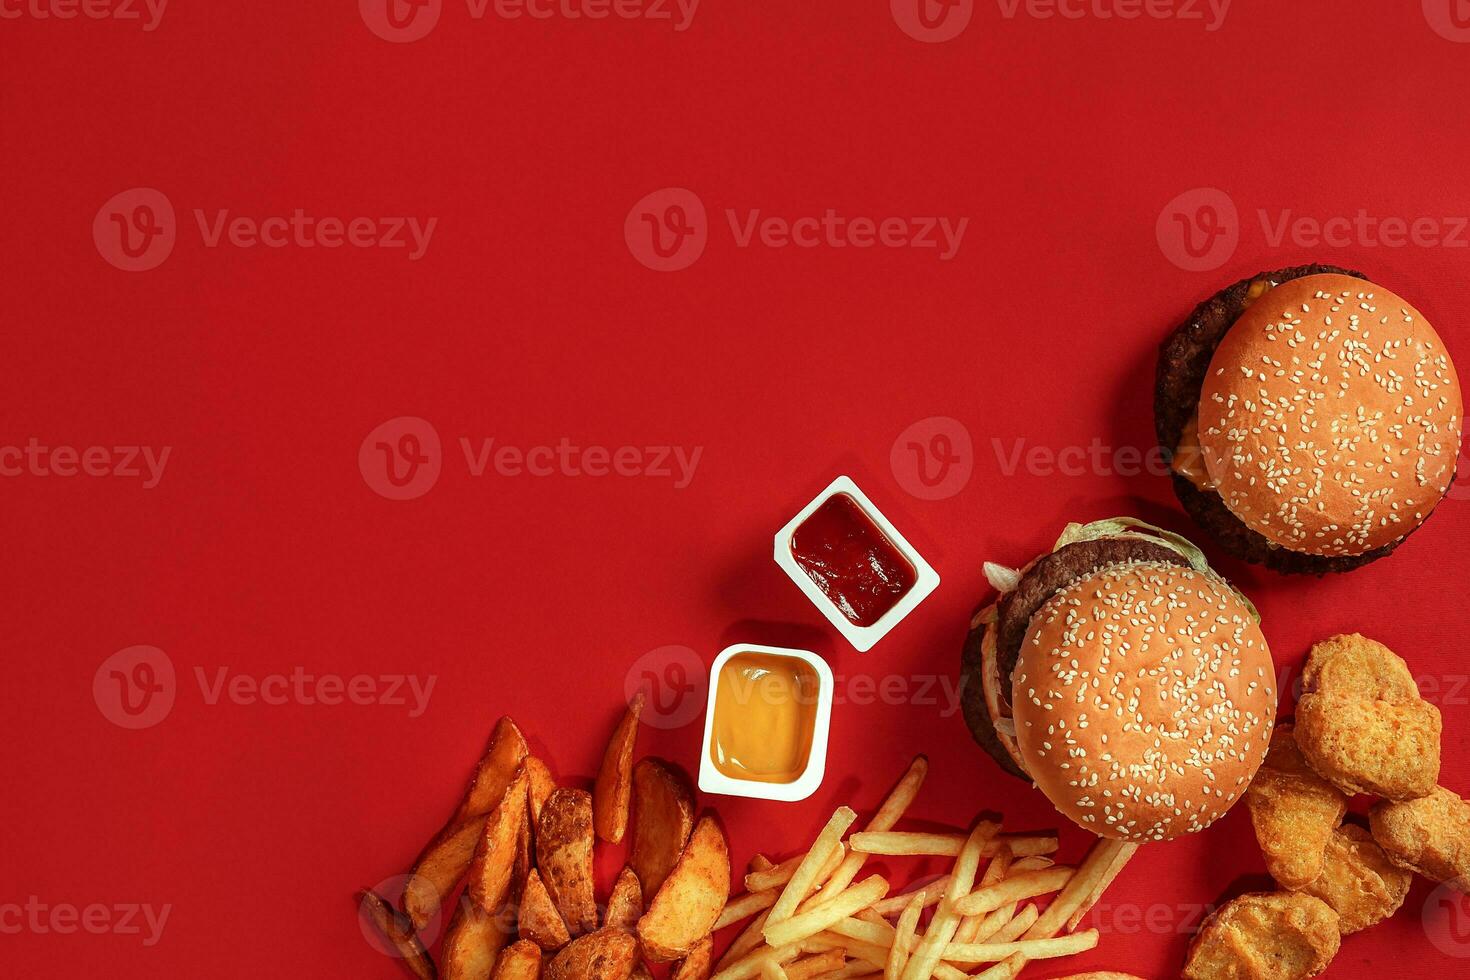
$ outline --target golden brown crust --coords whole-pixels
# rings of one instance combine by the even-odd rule
[[[1399,803],[1381,802],[1370,810],[1370,823],[1373,837],[1395,863],[1437,882],[1451,884],[1462,892],[1470,893],[1470,804],[1445,788],[1436,788],[1432,794],[1417,800]]]
[[[1313,646],[1304,673],[1304,686],[1296,714],[1296,740],[1307,762],[1315,771],[1348,794],[1364,793],[1399,801],[1419,798],[1433,791],[1440,772],[1442,720],[1438,709],[1422,700],[1406,663],[1384,645],[1355,634],[1334,637]]]
[[[1183,980],[1303,980],[1322,974],[1340,949],[1339,915],[1315,896],[1284,892],[1270,894],[1246,894],[1226,904],[1206,921],[1191,946],[1183,972]]]
[[[1360,555],[1399,541],[1427,518],[1452,484],[1458,459],[1462,421],[1462,396],[1454,365],[1434,328],[1406,300],[1373,283],[1340,275],[1317,275],[1282,283],[1245,311],[1214,352],[1200,398],[1199,436],[1211,482],[1228,508],[1247,525],[1280,547],[1321,556]]]
[[[1246,801],[1269,874],[1285,889],[1299,889],[1316,880],[1322,873],[1327,847],[1347,811],[1348,797],[1309,768],[1297,747],[1292,724],[1284,723],[1276,727],[1266,759],[1247,792]]]
[[[1099,836],[1134,841],[1165,840],[1204,829],[1226,812],[1243,793],[1264,758],[1276,707],[1274,668],[1267,644],[1248,606],[1215,575],[1171,565],[1140,563],[1112,566],[1074,583],[1052,597],[1033,618],[1014,678],[1016,734],[1028,772],[1055,806],[1078,824]]]
[[[1412,884],[1412,874],[1396,865],[1365,829],[1355,825],[1346,825],[1336,831],[1327,845],[1322,875],[1299,891],[1323,900],[1340,916],[1340,930],[1344,936],[1360,931],[1388,919],[1401,907]]]

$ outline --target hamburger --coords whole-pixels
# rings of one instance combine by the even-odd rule
[[[1267,272],[1234,284],[1202,303],[1162,346],[1156,375],[1155,414],[1158,440],[1171,464],[1173,486],[1186,511],[1233,556],[1283,572],[1321,574],[1351,570],[1388,555],[1426,520],[1454,482],[1463,422],[1462,394],[1453,362],[1435,328],[1407,300],[1351,271],[1331,266],[1309,265]]]
[[[1274,722],[1277,699],[1273,662],[1252,604],[1209,568],[1199,550],[1185,539],[1126,517],[1067,528],[1050,553],[1017,570],[987,563],[986,575],[1000,595],[973,616],[962,661],[962,708],[973,736],[1005,770],[1034,784],[1061,813],[1097,836],[1135,842],[1160,841],[1203,830],[1229,810],[1244,792],[1265,757]]]

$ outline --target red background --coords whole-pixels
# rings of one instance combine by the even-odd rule
[[[705,661],[736,640],[810,644],[844,677],[951,677],[986,559],[1019,564],[1047,547],[1065,522],[1133,512],[1188,531],[1165,479],[1149,474],[1005,475],[993,446],[1150,446],[1152,356],[1164,332],[1210,291],[1258,270],[1314,260],[1360,267],[1417,303],[1470,367],[1466,249],[1272,246],[1254,214],[1449,216],[1466,213],[1464,87],[1470,48],[1435,34],[1415,2],[1237,2],[1219,32],[1176,20],[1008,19],[986,2],[955,41],[925,45],[900,32],[884,3],[741,4],[705,0],[687,32],[643,20],[472,20],[456,1],[425,40],[390,45],[367,30],[353,3],[175,3],[157,29],[87,20],[0,20],[5,382],[0,443],[172,446],[163,481],[25,476],[4,479],[7,619],[0,903],[172,905],[161,943],[120,935],[0,934],[0,960],[9,976],[397,976],[397,966],[367,945],[353,916],[352,891],[401,872],[449,812],[496,716],[511,712],[561,777],[581,784],[594,772],[634,660],[666,644],[689,646]],[[928,752],[934,769],[915,816],[957,826],[982,808],[1003,810],[1016,829],[1057,825],[1043,800],[988,762],[942,699],[837,706],[827,783],[801,805],[715,799],[737,859],[797,849],[840,802],[869,811],[914,752]],[[1221,561],[1259,606],[1278,662],[1296,666],[1314,638],[1359,629],[1386,641],[1445,691],[1461,683],[1470,612],[1461,595],[1470,506],[1453,500],[1394,559],[1330,581],[1289,580]],[[867,656],[845,645],[769,559],[771,534],[838,473],[851,474],[944,577],[939,590]],[[1093,966],[1159,977],[1178,970],[1191,914],[1263,872],[1243,809],[1203,837],[1146,848],[1108,900],[1164,909],[1159,930],[1105,919],[1102,949],[1043,977]],[[203,247],[191,209],[239,213],[439,217],[427,255],[410,263],[402,250]],[[952,262],[929,250],[735,247],[724,209],[783,215],[968,216],[971,224]],[[704,447],[695,479],[469,476],[459,437],[510,443]],[[437,676],[427,714],[391,706],[206,704],[193,671]],[[108,722],[91,696],[92,675],[111,653],[137,643],[164,649],[179,672],[178,703],[158,727],[128,732]],[[374,494],[357,468],[358,445],[381,422],[407,414],[430,420],[445,442],[443,476],[423,498],[397,503]],[[642,196],[669,185],[692,189],[710,210],[710,246],[689,270],[657,274],[632,258],[623,219]],[[110,196],[138,185],[160,189],[179,212],[179,245],[154,272],[124,273],[102,261],[90,232]],[[934,503],[907,495],[888,463],[892,442],[911,422],[938,415],[961,419],[975,440],[974,476],[962,493]],[[1181,272],[1160,249],[1154,226],[1166,202],[1195,187],[1223,188],[1243,215],[1239,250],[1216,272]],[[1346,942],[1332,975],[1375,977],[1457,969],[1425,936],[1421,882],[1396,920]],[[1470,789],[1470,688],[1446,702],[1444,783]],[[695,767],[699,723],[643,733],[639,749]],[[1065,858],[1077,856],[1086,837],[1063,828]]]

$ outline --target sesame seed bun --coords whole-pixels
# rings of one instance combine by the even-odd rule
[[[1199,399],[1199,441],[1210,482],[1232,514],[1275,546],[1310,555],[1332,557],[1363,555],[1399,542],[1426,520],[1453,482],[1460,445],[1463,405],[1457,374],[1440,336],[1418,311],[1401,297],[1362,279],[1326,273],[1278,284],[1245,311],[1215,349]]]
[[[1166,840],[1205,829],[1235,804],[1264,760],[1273,726],[1277,700],[1273,661],[1251,609],[1227,584],[1212,573],[1165,563],[1144,562],[1110,566],[1057,592],[1033,617],[1015,673],[1013,705],[1017,740],[1025,769],[1054,806],[1077,824],[1099,836],[1137,842]]]

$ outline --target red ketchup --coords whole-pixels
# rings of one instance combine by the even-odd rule
[[[871,626],[898,603],[902,596],[915,585],[917,576],[913,566],[873,522],[850,495],[839,493],[828,498],[797,528],[791,540],[792,555],[799,566],[852,623],[861,627]]]

